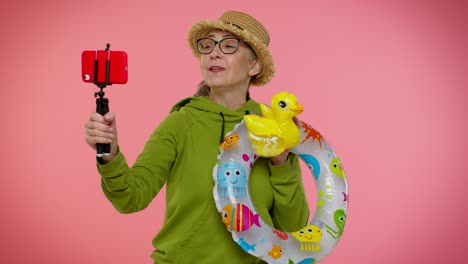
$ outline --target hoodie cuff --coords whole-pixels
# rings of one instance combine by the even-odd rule
[[[123,174],[128,168],[126,160],[123,154],[119,151],[117,155],[109,162],[105,164],[101,164],[98,160],[96,162],[97,168],[102,177],[108,178],[117,176]]]
[[[293,183],[297,181],[297,177],[295,177],[296,173],[296,169],[293,165],[293,163],[296,158],[293,153],[289,153],[287,160],[283,163],[279,165],[276,165],[272,164],[271,160],[268,161],[268,165],[270,169],[270,180],[272,183],[283,184],[289,184]]]

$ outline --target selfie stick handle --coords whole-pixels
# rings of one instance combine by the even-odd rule
[[[96,93],[99,95],[99,98],[96,98],[96,112],[104,116],[105,114],[109,112],[109,100],[106,98],[104,98],[104,93],[105,92],[101,91]],[[96,143],[97,151],[97,157],[101,157],[104,155],[110,155],[110,144],[106,144],[98,143],[97,145]]]
[[[100,92],[95,92],[94,95],[96,98],[96,112],[104,116],[105,114],[109,112],[109,100],[106,98],[104,98],[105,92],[104,94],[103,89],[108,85],[112,85],[109,83],[110,61],[110,44],[106,44],[106,51],[108,51],[108,57],[106,61],[105,80],[104,84],[97,81],[98,69],[98,62],[97,58],[95,59],[94,76],[94,83],[100,88]],[[101,158],[103,155],[110,156],[110,144],[97,143],[96,145],[97,153],[97,157]]]

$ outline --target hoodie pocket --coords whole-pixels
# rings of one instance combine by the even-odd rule
[[[190,246],[193,246],[192,241],[201,233],[204,228],[205,224],[206,226],[206,221],[209,216],[207,213],[213,202],[209,202],[205,203],[205,207],[202,211],[202,212],[198,217],[193,223],[192,227],[185,237],[179,244],[179,248],[186,248]]]
[[[177,263],[221,263],[229,264],[233,263],[240,264],[266,263],[252,255],[247,253],[232,239],[232,235],[226,228],[225,224],[222,222],[220,213],[217,210],[214,200],[210,200],[207,204],[202,213],[194,223],[190,231],[187,235],[184,240],[180,242],[178,246]]]
[[[202,211],[203,212],[193,223],[190,230],[187,234],[183,241],[180,242],[178,246],[178,263],[186,263],[187,260],[202,261],[209,263],[219,261],[227,257],[233,261],[238,258],[244,255],[241,248],[232,240],[231,234],[227,230],[221,219],[221,216],[217,210],[214,200],[210,200]],[[244,263],[235,261],[234,263]]]

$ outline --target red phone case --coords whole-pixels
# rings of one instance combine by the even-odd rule
[[[128,60],[126,52],[122,51],[93,50],[92,50],[87,50],[82,52],[82,80],[85,82],[94,83],[95,81],[94,77],[95,73],[95,64],[97,59],[97,77],[96,81],[99,83],[105,83],[106,79],[106,68],[107,60],[110,60],[109,67],[109,84],[123,84],[127,83],[128,79]]]

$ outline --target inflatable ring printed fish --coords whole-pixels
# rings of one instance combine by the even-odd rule
[[[269,263],[302,264],[316,263],[331,253],[340,239],[343,232],[346,220],[346,211],[348,207],[348,190],[345,174],[339,158],[319,132],[305,122],[299,121],[295,124],[293,117],[302,112],[303,108],[297,101],[295,95],[285,92],[281,92],[272,97],[271,108],[260,103],[263,116],[251,115],[246,115],[243,121],[236,125],[234,129],[226,135],[225,140],[220,146],[220,153],[216,164],[213,169],[214,188],[213,193],[217,209],[220,213],[222,222],[226,225],[227,230],[231,232],[233,240],[245,251]],[[251,196],[248,186],[251,168],[258,157],[272,157],[281,153],[286,149],[299,156],[307,165],[313,176],[318,194],[316,210],[312,219],[306,226],[295,232],[284,232],[269,225],[258,215],[251,200]]]

